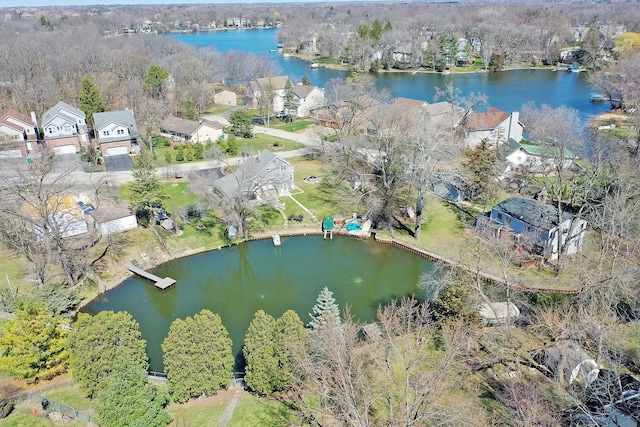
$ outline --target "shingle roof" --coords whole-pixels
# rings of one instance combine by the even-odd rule
[[[539,156],[544,157],[555,157],[560,154],[560,148],[556,147],[549,147],[536,144],[520,144],[519,148],[531,155]],[[563,158],[568,159],[574,159],[577,157],[569,150],[564,148],[563,153]]]
[[[557,210],[552,206],[533,199],[516,196],[508,199],[494,206],[494,209],[503,212],[528,224],[532,225],[541,230],[549,230],[559,225]],[[567,212],[563,212],[563,219],[566,220],[574,217]]]
[[[163,120],[160,125],[161,129],[169,130],[176,133],[188,135],[193,135],[201,124],[199,122],[190,120],[182,119],[177,117],[171,116]]]
[[[316,87],[317,86],[309,85],[295,85],[297,86],[293,86],[293,91],[298,97],[303,98],[307,97]]]
[[[426,106],[427,103],[424,101],[407,98],[400,97],[395,99],[393,106],[393,108],[396,108],[400,110],[408,113],[413,112],[421,108]]]
[[[126,138],[137,138],[139,135],[137,125],[134,116],[133,111],[129,109],[107,112],[94,113],[93,117],[95,130],[99,130],[111,123],[127,127],[129,131],[129,136]],[[110,138],[102,138],[100,142],[105,142],[106,139],[113,140],[123,139],[116,137]]]
[[[49,109],[43,114],[42,123],[43,125],[47,123],[57,115],[63,117],[73,123],[76,123],[76,119],[70,117],[65,114],[60,113],[61,109],[67,110],[73,114],[86,120],[86,114],[81,110],[66,103],[60,100],[55,106]]]
[[[273,85],[272,90],[279,90],[284,89],[289,78],[288,76],[275,76],[269,77],[259,78],[255,80],[250,82],[250,84],[254,92],[259,91],[263,89],[268,88],[271,83]]]
[[[227,175],[214,181],[214,185],[219,189],[228,195],[232,195],[238,192],[238,187],[241,186],[243,191],[247,191],[251,183],[277,156],[268,150],[264,150],[257,156],[251,156],[241,165],[235,173]]]
[[[13,118],[28,125],[35,126],[35,124],[32,119],[28,116],[13,109],[11,109],[0,117],[0,122],[12,128],[17,129],[16,125],[8,120],[9,118]],[[19,130],[21,131],[24,129],[20,128]]]
[[[494,108],[490,108],[487,112],[481,113],[472,113],[467,116],[464,128],[465,127],[469,131],[493,130],[510,116],[510,114]]]

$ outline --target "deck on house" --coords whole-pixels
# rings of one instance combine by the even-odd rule
[[[161,289],[165,289],[176,283],[175,279],[169,277],[161,278],[138,267],[137,267],[130,263],[126,263],[125,267],[134,273],[149,280],[153,281],[155,286]]]

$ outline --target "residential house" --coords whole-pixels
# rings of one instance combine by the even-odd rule
[[[15,110],[11,109],[0,117],[0,158],[9,158],[26,157],[30,151],[37,149],[37,142],[38,138],[37,127],[37,123],[35,117],[35,113],[31,112],[31,117],[25,115]]]
[[[434,104],[426,103],[421,107],[421,111],[424,116],[446,129],[454,129],[458,127],[464,116],[464,109],[443,101]]]
[[[24,203],[24,208],[33,220],[32,229],[38,240],[42,240],[46,237],[60,236],[64,238],[80,235],[88,232],[88,226],[85,216],[85,207],[72,196],[67,194],[60,197],[56,197],[49,200],[45,206],[38,206],[28,203]]]
[[[295,96],[294,100],[296,108],[286,112],[289,115],[300,117],[308,117],[311,115],[311,111],[324,105],[325,101],[325,95],[324,90],[312,85],[306,85],[298,84],[293,87],[293,92]]]
[[[311,116],[319,126],[347,130],[350,132],[361,132],[365,129],[368,119],[373,115],[380,104],[380,102],[366,95],[355,98],[343,100],[339,102],[327,105],[311,110]]]
[[[99,149],[103,156],[123,155],[131,153],[133,146],[138,144],[139,132],[134,116],[133,111],[129,109],[107,112],[94,113],[93,118],[95,135],[99,145]]]
[[[268,76],[270,77],[259,78],[250,82],[247,89],[247,94],[252,105],[259,108],[268,108],[270,112],[282,112],[284,108],[284,98],[286,85],[289,80],[289,76]]]
[[[216,90],[214,94],[214,102],[216,105],[233,107],[237,106],[237,97],[236,93],[228,90]]]
[[[240,192],[243,197],[260,200],[279,197],[292,191],[294,186],[294,166],[266,149],[256,155],[247,157],[244,162],[240,164],[235,172],[213,181],[214,188],[224,193],[230,197],[234,197]]]
[[[522,139],[524,126],[519,120],[519,112],[514,112],[510,114],[494,108],[490,108],[487,112],[479,113],[471,113],[467,115],[462,124],[462,130],[464,133],[464,139],[468,148],[475,148],[483,139],[487,139],[491,145],[496,146],[506,143],[509,139],[513,139],[518,142]]]
[[[181,143],[200,143],[205,144],[209,142],[214,142],[223,136],[223,125],[216,121],[200,120],[202,121],[195,121],[178,118],[179,117],[170,116],[163,120],[160,126],[160,131],[163,135],[171,138],[174,142]]]
[[[83,111],[60,100],[56,105],[45,112],[42,117],[42,127],[44,135],[45,144],[47,148],[52,150],[56,154],[66,154],[79,152],[81,145],[87,145],[89,141],[87,133],[86,115]]]
[[[477,228],[485,232],[492,231],[498,238],[505,232],[510,232],[516,243],[532,252],[553,260],[558,258],[561,242],[565,247],[565,254],[569,255],[574,254],[582,249],[586,225],[586,221],[567,212],[563,212],[561,221],[559,220],[556,208],[537,200],[516,196],[494,205],[489,215],[481,215],[478,219]],[[562,228],[562,237],[558,236]]]
[[[562,152],[557,148],[543,146],[538,144],[528,143],[517,143],[513,139],[509,140],[511,149],[505,157],[507,164],[506,175],[515,170],[523,170],[536,173],[542,173],[554,170],[561,160],[564,169],[571,167],[577,158],[570,150],[566,149]]]
[[[397,65],[406,64],[410,66],[418,66],[422,64],[424,59],[422,52],[426,50],[428,46],[428,42],[424,41],[419,44],[411,43],[404,44],[397,47],[392,53],[392,59]]]
[[[135,215],[128,206],[123,204],[117,205],[106,205],[102,204],[97,210],[91,213],[96,225],[102,236],[118,233],[137,228],[137,220]]]

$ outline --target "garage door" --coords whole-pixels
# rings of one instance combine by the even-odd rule
[[[62,146],[58,146],[53,148],[54,155],[55,154],[75,154],[76,150],[74,145],[66,145]]]
[[[125,147],[118,147],[108,148],[107,150],[107,154],[108,156],[119,155],[128,154],[128,149],[125,145]]]

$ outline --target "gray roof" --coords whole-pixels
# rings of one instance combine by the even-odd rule
[[[127,138],[133,139],[139,137],[139,134],[133,111],[129,109],[107,112],[94,113],[93,117],[94,123],[94,128],[98,131],[104,127],[112,123],[126,127],[129,129],[129,135]],[[121,135],[108,138],[101,138],[99,142],[107,142],[121,140]]]
[[[250,82],[250,86],[253,92],[260,91],[269,87],[270,83],[273,85],[272,90],[279,90],[284,89],[289,78],[288,76],[272,76],[270,77],[259,78]]]
[[[557,210],[552,206],[533,199],[515,196],[495,205],[493,209],[503,212],[526,223],[534,226],[539,229],[545,230],[549,230],[559,225]],[[574,218],[571,214],[563,212],[563,220]]]
[[[237,171],[232,174],[227,175],[214,181],[213,185],[228,195],[236,194],[240,184],[242,187],[242,191],[248,191],[252,181],[278,156],[267,150],[263,150],[259,155],[250,157],[239,167]]]
[[[86,114],[81,110],[66,103],[60,100],[55,106],[47,110],[43,115],[42,120],[42,125],[46,124],[55,117],[59,115],[63,117],[73,123],[76,123],[77,121],[75,117],[70,117],[66,115],[59,112],[59,110],[63,109],[67,110],[76,115],[86,120]]]

